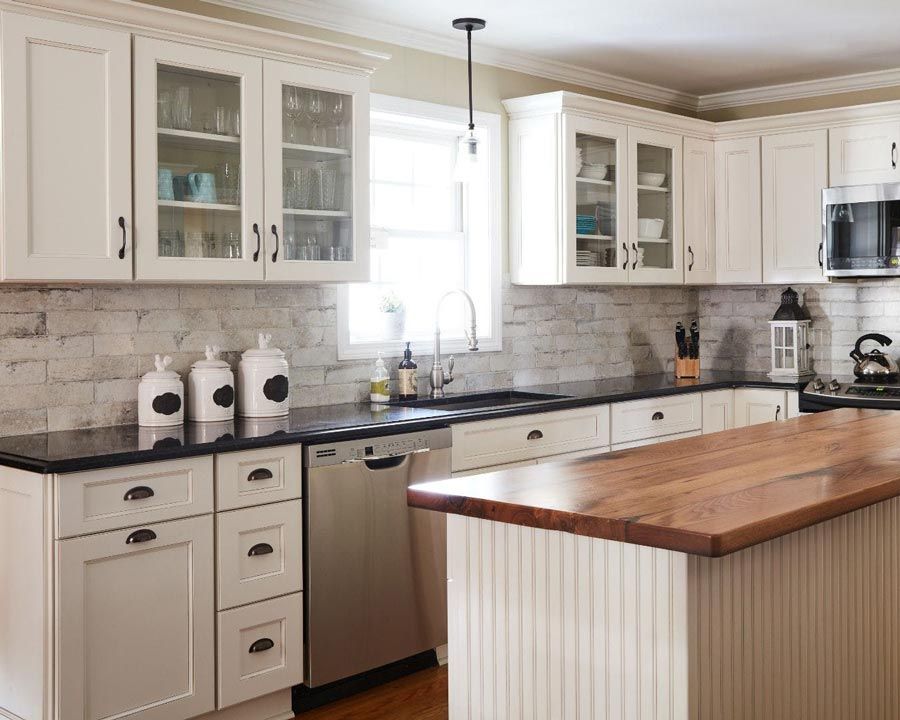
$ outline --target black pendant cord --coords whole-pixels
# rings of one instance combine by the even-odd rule
[[[469,130],[474,131],[473,110],[473,96],[472,63],[472,26],[468,24],[467,28],[468,62],[467,66],[468,72],[468,89],[469,111]]]

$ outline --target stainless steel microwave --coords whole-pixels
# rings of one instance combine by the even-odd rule
[[[839,277],[900,276],[900,183],[875,185],[836,187],[823,190],[823,227],[824,271],[826,276]]]

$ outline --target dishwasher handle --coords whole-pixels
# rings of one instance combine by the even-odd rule
[[[397,467],[408,457],[421,453],[429,452],[431,448],[423,448],[405,453],[390,455],[384,455],[378,456],[374,455],[354,458],[343,461],[343,464],[354,464],[363,463],[370,469],[376,470],[381,469],[387,469]]]

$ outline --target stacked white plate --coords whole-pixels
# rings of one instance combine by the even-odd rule
[[[583,149],[576,146],[574,163],[575,165],[575,172],[576,176],[580,174],[583,166]]]
[[[576,250],[576,265],[590,267],[597,266],[598,262],[598,253],[593,251],[583,250]]]

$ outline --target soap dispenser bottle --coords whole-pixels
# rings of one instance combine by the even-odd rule
[[[385,365],[383,358],[383,353],[379,352],[374,371],[370,381],[370,400],[374,403],[386,403],[390,401],[390,377]]]
[[[412,400],[416,399],[418,395],[417,386],[417,365],[412,359],[412,355],[409,342],[407,342],[403,358],[399,364],[398,369],[398,396],[400,400]]]

